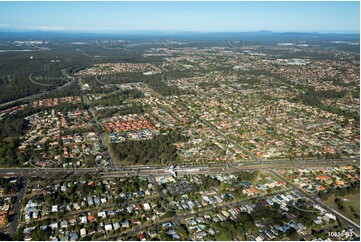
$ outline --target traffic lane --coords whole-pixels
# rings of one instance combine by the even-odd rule
[[[24,195],[26,191],[27,184],[27,180],[25,177],[23,182],[22,187],[17,196],[17,200],[14,207],[14,215],[15,215],[13,219],[9,224],[9,232],[10,236],[14,235],[15,234],[19,224],[21,216],[22,200]]]

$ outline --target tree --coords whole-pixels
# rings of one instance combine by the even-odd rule
[[[297,240],[298,240],[298,235],[296,229],[295,229],[292,227],[286,231],[286,236],[290,238],[290,239],[294,241]]]
[[[9,241],[10,239],[9,235],[6,234],[2,232],[0,232],[0,241]]]
[[[182,238],[184,239],[187,238],[188,234],[188,231],[185,225],[183,224],[180,225],[176,227],[176,231],[181,237]]]
[[[40,227],[37,227],[36,229],[32,231],[31,235],[33,240],[38,241],[44,241],[49,239],[50,233],[50,228],[48,228],[44,230],[40,229]]]
[[[16,232],[12,238],[12,240],[17,241],[22,241],[24,240],[24,236],[23,231],[24,231],[24,227],[20,227]]]
[[[170,218],[174,216],[174,212],[172,211],[166,211],[164,215],[164,218]]]

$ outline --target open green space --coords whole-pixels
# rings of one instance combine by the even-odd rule
[[[358,193],[353,193],[342,197],[334,195],[332,195],[326,200],[323,201],[332,208],[341,213],[348,218],[357,223],[360,223],[360,194]],[[339,203],[344,207],[340,210],[338,207],[336,202],[335,201],[336,198],[340,198]],[[353,209],[354,211],[351,210]]]

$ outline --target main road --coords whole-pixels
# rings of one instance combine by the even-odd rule
[[[0,171],[0,176],[34,176],[41,175],[45,173],[51,174],[71,172],[76,173],[98,172],[107,177],[113,177],[132,176],[136,175],[141,176],[146,176],[168,174],[175,174],[180,176],[188,174],[208,174],[227,173],[245,170],[266,170],[276,168],[300,168],[294,161],[281,161],[274,161],[259,163],[248,162],[238,163],[233,162],[220,164],[200,166],[201,165],[187,165],[171,167],[162,165],[151,165],[147,166],[143,165],[122,167],[100,168],[37,168],[31,167],[27,168],[2,168]],[[351,158],[335,160],[307,160],[303,161],[303,168],[322,167],[337,165],[358,165],[359,156],[354,158]]]
[[[89,107],[88,109],[92,115],[95,122],[97,126],[98,130],[98,135],[100,138],[101,143],[108,158],[108,161],[111,168],[114,168],[115,166],[113,161],[109,152],[109,149],[104,139],[103,132],[102,132],[100,123],[98,121],[93,109],[92,108],[88,102],[86,95],[83,95],[83,99],[84,101]]]
[[[27,178],[25,178],[21,184],[22,186],[20,190],[17,195],[15,205],[14,203],[13,216],[7,228],[10,236],[12,236],[15,234],[20,222],[22,205],[22,200],[25,194],[27,185]]]

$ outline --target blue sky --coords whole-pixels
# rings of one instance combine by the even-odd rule
[[[294,31],[343,32],[359,32],[360,26],[360,2],[0,2],[0,29],[34,30],[48,30],[100,32],[139,31],[200,31],[204,32],[219,31],[256,31],[260,30],[281,31]]]

